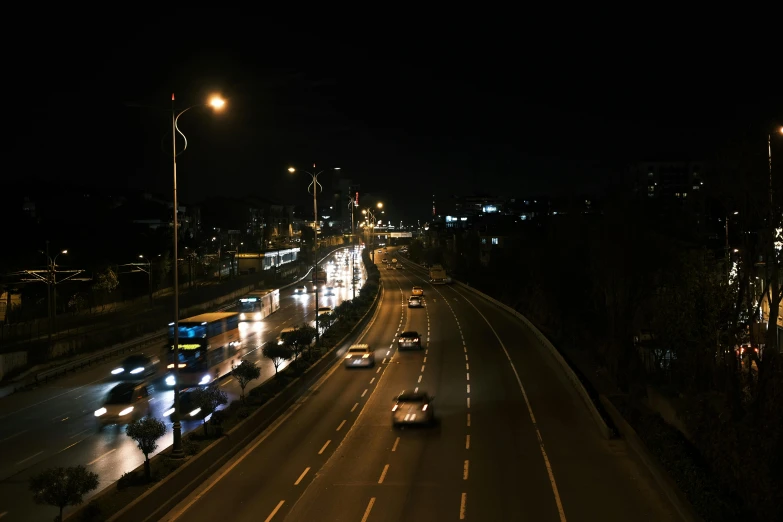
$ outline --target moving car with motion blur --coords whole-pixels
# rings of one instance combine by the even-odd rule
[[[403,425],[429,425],[434,423],[434,412],[431,405],[434,398],[429,396],[426,392],[405,390],[393,399],[395,404],[392,409],[392,426],[396,428]]]
[[[391,264],[387,264],[387,267],[386,265],[387,270],[391,270],[395,269],[395,266]]]
[[[179,418],[183,421],[192,420],[203,421],[205,416],[201,408],[196,402],[193,393],[197,388],[188,388],[181,391],[179,396],[180,410]],[[169,417],[175,412],[175,405],[172,403],[169,409],[166,410],[163,414],[164,417]],[[206,419],[208,422],[209,418]]]
[[[424,296],[424,292],[422,287],[418,286],[415,286],[412,288],[412,292],[411,292],[413,296]]]
[[[323,306],[318,308],[317,313],[318,316],[331,313],[334,311],[334,308],[330,306]]]
[[[120,365],[112,370],[111,373],[116,379],[127,379],[138,380],[155,375],[157,373],[160,362],[159,358],[141,353],[128,356],[124,360]]]
[[[294,294],[301,295],[306,294],[308,293],[306,285],[300,285],[294,288]]]
[[[369,367],[374,367],[375,363],[374,353],[368,344],[357,344],[349,347],[344,359],[344,365],[346,368]]]
[[[414,307],[418,308],[423,306],[422,304],[422,300],[420,296],[419,296],[414,295],[409,297],[408,303],[408,307],[410,308],[414,308]]]
[[[115,385],[109,392],[102,407],[94,412],[99,429],[110,424],[127,424],[150,414],[150,386],[143,382],[126,382]]]
[[[398,347],[400,350],[405,349],[415,349],[422,350],[421,338],[418,332],[412,331],[406,331],[402,332],[398,338]]]
[[[325,287],[324,296],[333,296],[335,295],[334,291],[334,287],[330,286]]]

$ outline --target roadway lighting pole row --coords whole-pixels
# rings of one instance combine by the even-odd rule
[[[178,119],[186,112],[195,107],[211,106],[215,111],[224,108],[225,102],[222,98],[215,96],[207,104],[197,104],[189,107],[177,113],[174,104],[175,96],[172,92],[171,100],[172,128],[173,183],[173,216],[174,298],[174,334],[173,338],[174,362],[174,401],[172,458],[184,458],[184,452],[182,448],[182,437],[179,410],[180,389],[179,368],[179,300],[178,261],[178,209],[177,186],[177,156],[187,149],[187,138],[178,128]],[[176,136],[179,132],[184,141],[183,151],[177,153]]]
[[[320,342],[319,321],[318,312],[319,298],[318,285],[318,227],[317,194],[319,187],[322,191],[322,186],[318,181],[318,176],[328,170],[341,170],[337,167],[335,168],[327,169],[314,173],[302,170],[302,172],[310,175],[312,180],[308,188],[309,193],[312,188],[313,199],[314,219],[313,223],[314,237],[314,248],[313,273],[315,292],[315,300],[314,305],[315,313],[316,347]],[[293,174],[298,170],[293,167],[289,167],[288,172]],[[314,162],[313,170],[316,166]]]

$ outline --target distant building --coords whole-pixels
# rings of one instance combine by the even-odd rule
[[[686,201],[699,195],[703,188],[704,162],[673,162],[658,161],[633,164],[630,169],[636,195],[646,199]]]

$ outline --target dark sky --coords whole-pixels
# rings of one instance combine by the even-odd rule
[[[106,27],[90,20],[74,24],[36,22],[32,43],[8,59],[8,86],[25,96],[9,112],[7,122],[20,132],[9,158],[26,179],[63,180],[111,188],[129,187],[171,194],[171,162],[160,146],[170,143],[170,112],[133,106],[144,105],[170,109],[170,94],[175,91],[179,108],[203,102],[211,92],[221,92],[228,100],[227,111],[217,116],[204,109],[192,109],[179,122],[189,141],[189,150],[178,159],[181,200],[194,201],[210,195],[271,195],[284,200],[306,200],[307,179],[287,174],[286,167],[338,166],[366,191],[383,197],[393,218],[426,217],[432,193],[454,194],[478,191],[501,195],[590,191],[602,188],[608,173],[628,161],[654,159],[701,159],[742,134],[766,136],[766,126],[783,117],[780,85],[774,85],[773,59],[762,44],[752,51],[723,35],[696,34],[684,27],[650,32],[634,26],[622,34],[599,29],[545,31],[534,23],[418,24],[361,25],[362,21],[308,26],[252,15],[246,10],[188,10],[176,18],[114,19]]]

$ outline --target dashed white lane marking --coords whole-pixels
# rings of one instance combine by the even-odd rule
[[[389,468],[389,464],[386,464],[384,467],[380,477],[378,481],[378,484],[382,484],[384,480]]]
[[[331,440],[327,440],[327,441],[323,446],[318,453],[319,455],[323,453],[328,446],[330,444]]]
[[[461,496],[460,507],[460,520],[464,520],[466,516],[466,500],[467,494],[463,492]],[[365,520],[364,518],[362,522],[366,522],[366,518]]]
[[[468,361],[469,359],[467,354],[465,354],[465,360]]]
[[[233,381],[233,378],[230,378],[224,382],[220,384],[221,387],[226,385]]]
[[[467,408],[470,409],[470,397],[468,397],[467,400]]]
[[[368,390],[369,389],[365,389],[361,395],[361,397],[364,397],[366,394]]]
[[[469,471],[469,460],[465,460],[464,462],[463,473],[463,480],[467,480],[468,479]]]
[[[469,372],[467,373],[466,374],[466,380],[470,381],[468,380],[470,380],[470,376]]]
[[[390,353],[390,349],[389,351],[387,351],[386,355],[387,357]]]
[[[367,507],[361,520],[361,522],[367,522],[368,519],[371,511],[376,499],[375,497],[372,497],[369,502]]]
[[[343,420],[339,425],[336,430],[337,431],[339,431],[343,426],[346,422],[346,420]]]
[[[466,363],[466,370],[469,370],[470,368],[469,369],[469,365],[470,364]]]
[[[0,443],[2,443],[16,437],[25,433],[30,430],[26,429],[9,436],[3,439],[0,439]]]
[[[103,458],[107,456],[116,451],[116,449],[113,449],[98,457],[92,461],[87,464],[88,466],[91,465],[92,465],[99,461]]]
[[[400,437],[397,437],[394,443],[391,451],[394,452],[395,452],[400,441]]]
[[[43,452],[44,451],[40,451],[22,460],[17,462],[16,465],[19,465],[32,459],[42,454]]]
[[[427,362],[427,358],[426,355],[423,359],[423,363],[426,363]]]
[[[465,448],[466,450],[470,448],[470,434],[466,435],[466,441]]]
[[[374,380],[375,382],[375,377],[373,377],[370,382],[370,384],[373,384]]]
[[[468,384],[467,387],[467,392],[469,395],[470,391],[470,384]]]
[[[311,468],[310,467],[306,467],[305,469],[299,477],[294,484],[294,485],[298,485],[303,479],[307,473],[308,473]]]
[[[355,404],[350,411],[352,412],[358,407],[359,403],[358,402],[356,403]]]
[[[376,371],[376,373],[380,373],[381,369],[380,366]]]
[[[417,382],[420,383],[422,379],[422,377],[424,376],[420,375]]]
[[[420,372],[422,372],[423,373],[425,369],[425,365],[422,365]]]
[[[272,511],[268,517],[266,518],[264,522],[270,522],[275,515],[279,510],[281,508],[285,501],[281,500]]]
[[[471,425],[471,416],[469,412],[467,415],[467,427],[470,427]]]

